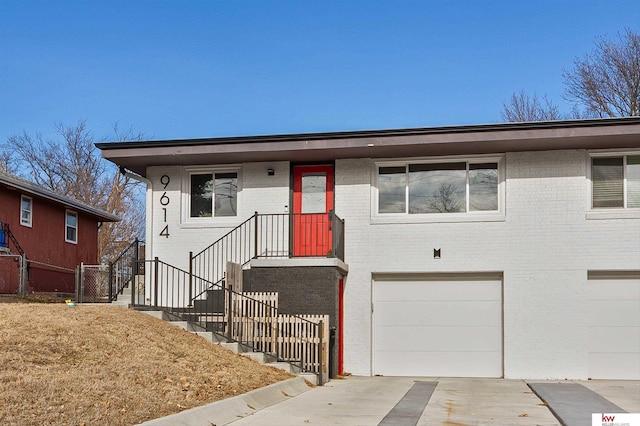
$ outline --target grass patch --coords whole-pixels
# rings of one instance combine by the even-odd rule
[[[77,305],[71,309],[64,304],[0,303],[0,389],[3,399],[0,409],[0,425],[131,425],[237,395],[292,377],[288,373],[266,366],[221,348],[198,336],[142,313],[118,307]]]

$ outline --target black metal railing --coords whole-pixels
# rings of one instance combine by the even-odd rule
[[[0,230],[3,234],[3,245],[1,246],[11,249],[9,245],[9,241],[13,244],[16,250],[19,255],[24,255],[25,253],[18,241],[10,229],[9,224],[0,222]]]
[[[192,275],[201,277],[213,283],[219,283],[225,275],[227,262],[232,262],[245,266],[251,259],[262,258],[320,257],[335,257],[344,261],[344,221],[332,211],[328,213],[261,214],[257,213],[195,255],[189,254],[189,268]],[[194,284],[192,298],[202,294],[207,290]]]
[[[320,384],[325,379],[328,368],[328,325],[325,319],[313,320],[297,315],[284,314],[278,310],[277,299],[270,299],[237,292],[229,285],[225,285],[224,279],[217,284],[156,259],[150,260],[140,260],[136,263],[144,264],[145,275],[143,280],[132,280],[132,307],[163,310],[201,327],[201,329],[217,333],[231,342],[238,342],[256,352],[263,352],[280,361],[286,361],[298,367],[302,371],[318,374]],[[202,298],[194,300],[190,298],[191,286],[195,283],[205,290]]]
[[[108,300],[110,302],[117,300],[118,296],[122,294],[124,288],[128,287],[132,282],[144,274],[139,268],[141,264],[137,262],[141,257],[143,244],[145,243],[136,238],[115,260],[109,263],[109,277]]]
[[[189,273],[192,280],[189,287],[190,293],[190,300],[201,298],[212,284],[219,284],[225,275],[227,262],[231,262],[244,265],[255,257],[256,238],[258,234],[256,228],[258,214],[256,213],[197,254],[189,253]],[[202,277],[194,281],[193,277]]]

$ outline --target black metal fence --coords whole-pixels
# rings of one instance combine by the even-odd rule
[[[144,271],[139,269],[145,265],[137,261],[143,257],[143,253],[144,243],[136,238],[114,261],[109,263],[109,279],[108,298],[109,302],[117,300],[118,296],[122,294],[124,288],[128,287],[138,277],[144,275]]]
[[[302,371],[316,373],[321,384],[327,376],[329,343],[328,317],[320,316],[309,319],[304,316],[283,314],[278,309],[272,298],[257,294],[235,292],[231,286],[225,284],[224,279],[217,284],[156,259],[138,262],[144,264],[145,273],[144,280],[132,280],[131,303],[134,308],[150,308],[167,311],[206,330],[220,334],[230,342],[237,342],[248,347],[253,351],[266,353],[281,361],[286,361],[296,366]],[[199,297],[192,298],[196,288],[204,288]]]
[[[82,264],[77,267],[75,289],[77,303],[109,303],[115,301],[123,294],[123,290],[136,281],[144,280],[144,263],[137,261],[144,257],[144,243],[136,238],[114,261],[107,264],[95,265],[88,265]]]
[[[304,213],[261,214],[257,213],[207,247],[197,254],[190,253],[189,257],[190,273],[213,283],[219,283],[225,275],[227,262],[232,262],[243,265],[256,258],[322,257],[335,257],[344,261],[344,221],[332,211],[327,213],[302,214]],[[206,283],[204,287],[194,286],[193,298],[206,290]]]

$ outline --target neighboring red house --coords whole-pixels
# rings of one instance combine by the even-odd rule
[[[4,172],[0,173],[0,294],[15,294],[23,291],[66,292],[75,292],[75,269],[80,263],[94,264],[98,262],[97,250],[98,230],[102,223],[118,221],[118,217],[70,198],[56,194],[35,184]],[[24,262],[19,258],[26,259],[24,289],[20,285],[20,267]]]

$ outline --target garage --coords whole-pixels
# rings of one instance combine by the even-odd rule
[[[588,338],[587,342],[588,352],[588,377],[595,379],[613,379],[640,380],[640,274],[617,274],[589,273],[587,292]]]
[[[502,277],[492,276],[478,276],[460,275],[375,277],[373,287],[373,367],[375,375],[396,376],[496,377],[502,377],[503,342],[502,319]]]

